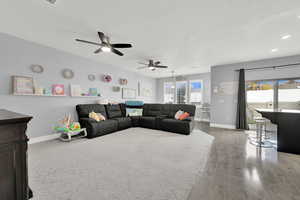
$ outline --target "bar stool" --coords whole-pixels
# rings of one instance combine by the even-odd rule
[[[250,138],[250,143],[258,147],[271,148],[273,147],[273,145],[272,143],[267,141],[265,135],[266,137],[265,125],[266,127],[266,120],[263,118],[255,118],[256,128],[256,137],[254,138]]]

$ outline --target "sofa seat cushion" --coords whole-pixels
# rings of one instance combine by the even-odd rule
[[[156,129],[156,117],[145,116],[141,116],[139,122],[140,126],[144,128]]]
[[[188,120],[178,120],[170,118],[164,118],[159,121],[159,126],[161,130],[177,133],[179,133],[189,135],[193,129],[193,122]]]
[[[82,127],[87,129],[88,138],[91,138],[99,136],[108,134],[114,132],[118,130],[118,122],[115,120],[109,120],[101,121],[97,122],[96,120],[88,118],[83,118],[79,120]]]
[[[112,119],[118,122],[118,130],[121,130],[132,127],[132,122],[130,117],[122,117],[118,118],[114,118]]]

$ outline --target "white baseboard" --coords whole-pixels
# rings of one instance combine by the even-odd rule
[[[42,142],[55,139],[59,138],[60,134],[52,134],[50,135],[41,136],[39,137],[29,138],[29,142],[27,143],[32,144]]]
[[[224,124],[210,123],[210,127],[220,128],[229,129],[235,129],[237,128],[233,125]]]

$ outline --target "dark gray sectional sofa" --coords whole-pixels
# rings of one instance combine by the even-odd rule
[[[132,127],[140,127],[160,130],[182,134],[188,135],[193,131],[194,125],[195,105],[179,104],[144,104],[143,109],[143,116],[133,117],[126,116],[126,106],[123,104],[110,105],[92,104],[83,104],[75,106],[78,114],[79,121],[82,127],[87,128],[88,138],[93,138],[99,136],[105,135],[120,130],[126,129]],[[189,113],[190,117],[184,120],[178,120],[174,119],[174,115],[178,110],[182,110]],[[99,113],[100,113],[106,117],[106,120],[98,122],[95,120],[89,118],[89,113],[93,111]]]

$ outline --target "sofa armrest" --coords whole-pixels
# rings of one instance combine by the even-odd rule
[[[98,122],[94,119],[90,118],[80,118],[79,122],[80,120],[80,123],[96,123]]]
[[[89,118],[81,118],[80,117],[79,122],[82,128],[86,128],[88,135],[87,137],[90,138],[94,137],[97,133],[97,128],[96,130],[97,124],[98,122],[96,120]]]

